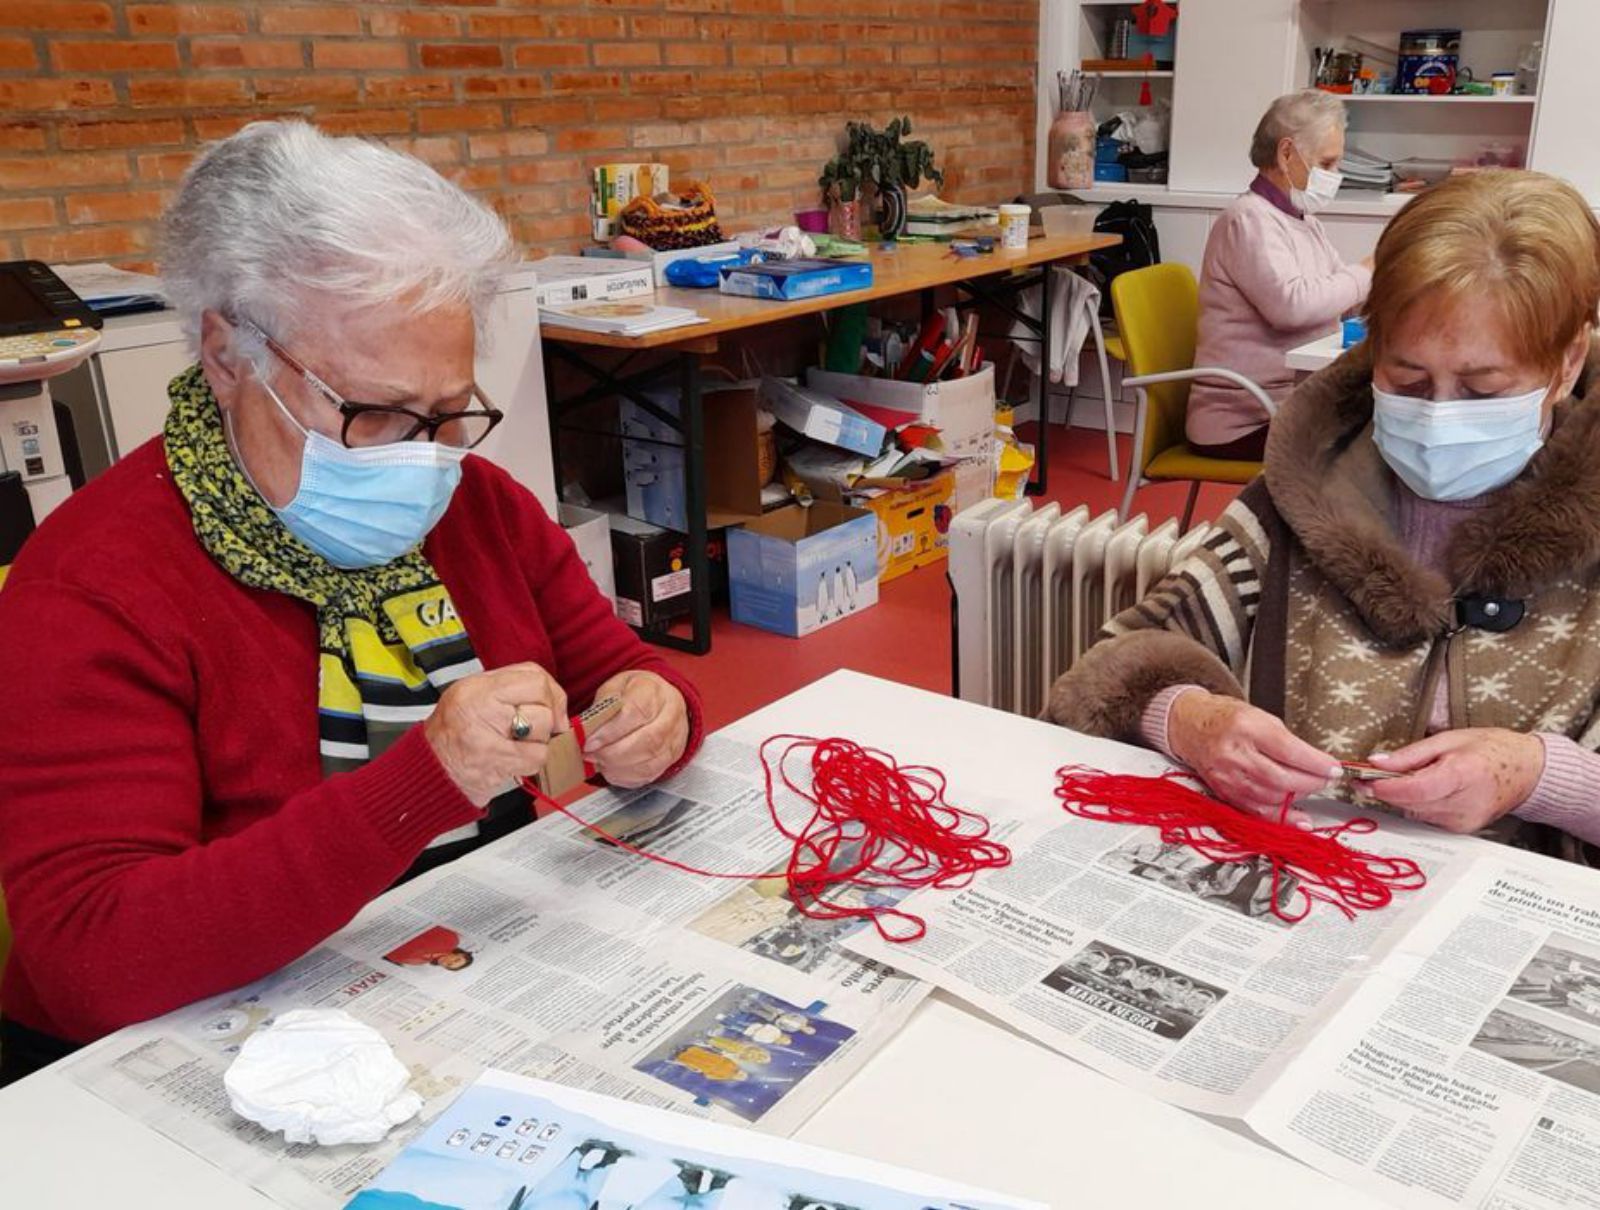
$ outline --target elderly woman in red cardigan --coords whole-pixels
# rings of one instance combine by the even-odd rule
[[[468,851],[530,818],[516,780],[536,774],[570,710],[616,695],[623,709],[587,739],[588,757],[613,784],[642,785],[675,767],[698,741],[695,693],[613,616],[565,535],[524,488],[470,451],[501,415],[473,384],[475,334],[513,248],[501,220],[420,162],[369,142],[326,138],[302,123],[257,123],[208,151],[192,166],[165,221],[164,281],[198,352],[198,363],[173,381],[166,430],[67,501],[26,544],[0,600],[7,683],[0,733],[0,875],[16,935],[0,998],[0,1076],[12,1078],[107,1032],[253,980],[306,953],[397,880]]]

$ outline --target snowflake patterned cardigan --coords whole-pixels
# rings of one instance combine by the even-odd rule
[[[1600,362],[1592,355],[1572,397],[1557,405],[1553,435],[1522,476],[1454,527],[1439,570],[1416,560],[1397,531],[1398,491],[1371,438],[1371,366],[1363,346],[1297,387],[1272,424],[1264,474],[1231,504],[1204,545],[1133,607],[1112,620],[1098,645],[1053,687],[1047,716],[1081,731],[1139,742],[1142,713],[1158,693],[1188,683],[1247,699],[1279,716],[1297,734],[1343,760],[1397,748],[1437,728],[1434,703],[1443,696],[1450,728],[1498,727],[1565,738],[1592,752],[1600,747],[1600,394]],[[1497,838],[1599,866],[1600,851],[1563,828],[1516,817],[1496,827]],[[1465,597],[1495,603],[1500,618],[1523,608],[1521,621],[1503,631],[1461,626],[1457,605]]]

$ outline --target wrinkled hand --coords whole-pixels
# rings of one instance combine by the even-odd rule
[[[1237,807],[1255,814],[1277,816],[1287,795],[1297,799],[1323,792],[1341,773],[1337,760],[1296,737],[1278,718],[1241,700],[1197,689],[1182,693],[1173,704],[1168,723],[1168,742],[1174,756],[1192,768],[1215,794]],[[1303,820],[1305,816],[1291,812],[1291,819]]]
[[[1364,786],[1365,793],[1411,817],[1457,833],[1476,832],[1521,805],[1532,794],[1544,770],[1544,746],[1537,736],[1493,728],[1469,728],[1441,732],[1388,754],[1375,754],[1370,761],[1376,768],[1406,774],[1401,777],[1370,782]]]
[[[467,798],[482,807],[514,780],[534,775],[544,766],[550,735],[569,728],[565,690],[541,667],[533,663],[521,663],[462,678],[445,689],[436,708],[423,724],[424,734],[444,769]],[[521,741],[511,739],[512,722],[518,712],[531,726],[530,734]]]
[[[585,754],[609,783],[621,787],[640,786],[656,779],[682,756],[689,738],[688,710],[681,692],[662,677],[649,671],[629,670],[610,678],[596,690],[595,701],[614,696],[621,698],[621,710],[587,738]]]

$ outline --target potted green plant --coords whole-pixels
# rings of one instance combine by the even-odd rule
[[[831,192],[842,205],[846,199],[857,199],[860,191],[870,187],[878,202],[878,224],[881,235],[892,239],[902,232],[906,221],[906,192],[926,179],[942,186],[944,177],[935,164],[933,153],[927,142],[905,138],[913,131],[909,116],[896,118],[882,131],[865,122],[847,122],[845,149],[825,167],[819,183],[827,200]]]

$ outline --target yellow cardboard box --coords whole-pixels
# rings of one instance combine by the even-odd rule
[[[949,469],[932,478],[901,488],[888,491],[865,502],[865,506],[876,516],[878,524],[878,565],[880,582],[886,582],[913,570],[942,560],[947,556],[950,524],[954,511],[953,502],[955,476]]]

